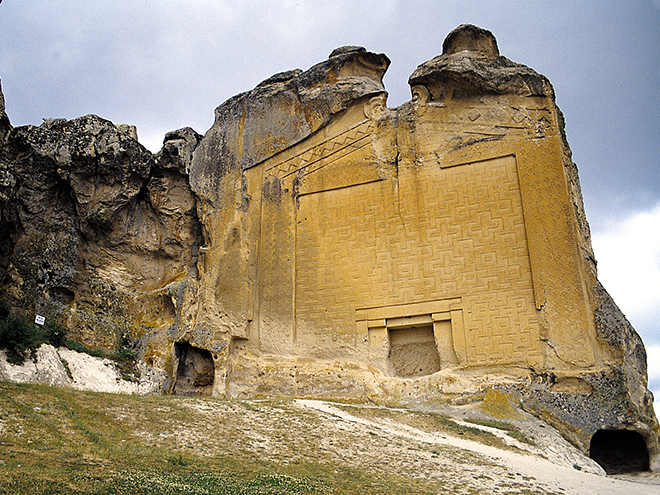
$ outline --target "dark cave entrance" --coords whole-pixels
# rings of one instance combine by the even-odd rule
[[[595,461],[609,474],[616,474],[645,471],[650,470],[649,455],[645,440],[638,432],[627,430],[598,430],[591,439],[589,456]]]
[[[177,395],[194,396],[207,396],[212,394],[215,371],[214,361],[210,351],[193,347],[187,342],[177,342],[175,345],[175,355],[178,361],[175,384],[172,392]]]

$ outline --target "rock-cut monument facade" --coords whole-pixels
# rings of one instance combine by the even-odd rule
[[[112,348],[122,339],[132,342],[144,363],[169,375],[165,388],[171,393],[247,397],[262,395],[347,398],[391,405],[466,403],[480,400],[486,390],[497,389],[512,402],[555,425],[584,452],[616,450],[612,435],[636,435],[646,447],[646,462],[655,467],[658,457],[658,424],[647,387],[646,356],[642,341],[598,281],[578,179],[551,84],[545,77],[500,55],[492,33],[466,24],[448,35],[441,55],[419,66],[410,77],[411,101],[390,109],[382,79],[390,62],[386,56],[350,46],[337,49],[311,69],[282,72],[217,107],[213,127],[203,136],[188,128],[167,134],[162,151],[153,156],[138,144],[134,128],[116,125],[94,116],[48,121],[39,127],[11,128],[6,117],[2,122],[2,246],[0,295],[19,311],[44,314],[65,322],[74,338],[91,347]]]

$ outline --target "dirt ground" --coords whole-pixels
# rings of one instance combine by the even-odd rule
[[[660,494],[660,474],[642,473],[631,475],[608,476],[587,472],[583,469],[578,470],[573,466],[561,465],[540,456],[539,453],[505,450],[444,433],[438,434],[429,433],[410,426],[388,422],[368,420],[349,413],[330,403],[310,400],[297,400],[299,405],[319,412],[325,422],[334,423],[333,428],[360,429],[377,428],[388,441],[403,438],[430,445],[449,446],[474,455],[479,461],[474,464],[474,476],[484,480],[491,479],[498,485],[502,482],[508,483],[511,479],[522,479],[529,488],[546,490],[550,492],[579,495],[590,494],[635,495]],[[571,447],[566,445],[558,448],[572,451]],[[446,469],[446,466],[439,466],[439,470]],[[498,493],[498,488],[494,486],[494,492]]]
[[[134,425],[146,441],[210,456],[229,450],[276,463],[291,465],[312,462],[361,468],[374,473],[425,480],[428,486],[444,487],[437,493],[542,494],[582,495],[586,494],[641,495],[660,494],[660,475],[648,473],[634,475],[606,476],[600,467],[569,444],[553,429],[529,415],[512,422],[525,441],[518,440],[502,429],[479,425],[461,420],[459,416],[476,416],[458,408],[442,415],[358,404],[344,404],[330,401],[277,399],[227,401],[180,398],[178,406],[190,411],[190,418],[148,428]],[[448,418],[438,424],[439,416]],[[229,425],[235,434],[228,433]]]

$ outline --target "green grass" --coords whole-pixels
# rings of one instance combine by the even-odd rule
[[[511,437],[521,442],[531,445],[535,445],[535,442],[520,431],[518,427],[507,422],[489,419],[466,419],[466,421],[475,424],[499,429],[504,431]]]
[[[240,423],[234,431],[231,422],[194,413],[190,407],[206,401],[163,396],[153,397],[102,394],[41,386],[0,383],[0,420],[3,432],[0,436],[0,494],[68,493],[75,494],[153,494],[186,493],[269,494],[354,493],[355,486],[364,486],[369,494],[430,493],[421,481],[389,475],[375,475],[367,471],[309,459],[309,450],[300,459],[294,456],[285,463],[277,463],[242,448],[246,439],[240,436]],[[201,429],[206,421],[214,421],[214,426],[235,438],[211,437],[218,447],[213,454],[185,445],[173,445],[166,440],[158,441],[159,433],[178,430],[182,428]],[[209,399],[206,403],[243,411],[240,401],[216,401]],[[296,412],[287,412],[289,419],[296,420]],[[293,437],[286,440],[293,446],[299,441]],[[261,404],[265,410],[273,406]]]
[[[0,494],[242,494],[289,494],[386,495],[475,493],[513,493],[529,488],[514,480],[505,492],[479,486],[480,480],[464,475],[466,465],[473,469],[487,462],[470,452],[391,436],[372,428],[346,430],[288,399],[236,400],[163,396],[136,396],[78,391],[71,389],[0,382]],[[419,426],[431,430],[446,421],[438,415],[406,415],[393,411],[401,422],[406,417]],[[541,489],[528,493],[545,494]],[[361,408],[371,412],[376,408]]]
[[[175,397],[140,397],[104,394],[41,386],[0,383],[0,420],[3,432],[0,436],[0,494],[68,493],[91,494],[173,494],[184,493],[289,494],[328,493],[328,488],[323,482],[304,476],[292,476],[256,459],[235,459],[228,453],[211,457],[178,451],[146,441],[133,432],[132,422],[143,422],[148,429],[158,425],[157,417],[164,413],[159,422],[168,422],[171,409],[177,409]],[[131,421],[119,421],[111,411],[131,409]]]

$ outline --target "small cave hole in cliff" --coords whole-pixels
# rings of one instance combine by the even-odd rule
[[[50,296],[57,301],[64,304],[72,304],[75,298],[75,293],[71,290],[65,287],[54,287],[49,289]]]
[[[154,305],[156,307],[157,315],[164,318],[172,318],[172,319],[176,317],[176,308],[173,302],[171,297],[167,295],[162,295],[157,299],[158,303]]]
[[[429,326],[413,327],[389,330],[390,344],[390,361],[394,375],[405,378],[423,376],[433,374],[441,369],[441,364],[434,336],[433,327]]]
[[[592,436],[589,456],[595,461],[609,474],[616,474],[645,471],[650,470],[649,455],[645,440],[638,432],[626,430],[599,430]]]
[[[214,362],[210,351],[193,347],[187,342],[177,342],[175,345],[175,352],[178,362],[175,385],[173,391],[174,395],[195,396],[202,396],[211,395],[213,387],[215,372]]]

